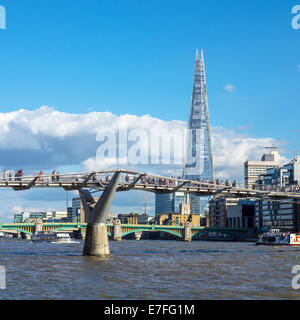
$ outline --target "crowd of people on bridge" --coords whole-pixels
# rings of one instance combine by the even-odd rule
[[[179,175],[177,179],[172,176],[168,178],[158,178],[145,175],[141,177],[141,180],[142,184],[154,185],[171,186],[177,186],[182,183],[183,183],[181,175],[180,177]],[[232,187],[236,187],[237,185],[236,181],[230,182],[227,180],[225,181],[217,179],[212,180],[206,179],[202,179],[196,178],[198,179],[192,180],[199,183],[193,185],[196,185],[194,186],[199,185],[198,186],[202,184],[207,187],[211,186],[215,186],[226,187],[224,186]],[[130,177],[127,173],[125,177],[125,182],[128,183],[136,178],[136,176]],[[189,182],[188,185],[192,185],[194,184]]]
[[[4,181],[20,181],[22,176],[24,175],[22,169],[20,169],[16,171],[15,172],[11,170],[3,170],[3,172],[2,177]]]
[[[20,169],[15,171],[9,170],[3,170],[2,176],[2,180],[5,181],[21,181],[23,176],[24,176],[23,169]],[[56,170],[53,170],[51,175],[49,175],[46,177],[44,177],[42,169],[39,173],[38,181],[46,181],[50,182],[50,179],[52,182],[59,181],[60,179],[60,175],[58,171],[56,173]],[[50,178],[51,176],[51,180]]]
[[[160,178],[143,175],[138,183],[151,185],[164,186],[177,186],[183,182],[180,175],[177,179],[172,176],[168,178]],[[204,186],[208,187],[215,186],[221,186],[236,187],[237,185],[235,180],[231,183],[227,180],[225,181],[217,179],[212,180],[206,179],[195,179],[194,181],[199,183],[195,184],[189,182],[187,185],[192,186],[192,185],[197,186],[201,185],[202,182]],[[3,170],[3,175],[2,177],[4,181],[20,181],[24,174],[22,169],[15,171],[7,170],[9,171]],[[51,174],[47,175],[43,175],[43,170],[40,170],[38,177],[38,182],[57,182],[61,180],[59,172],[54,169]],[[94,173],[89,179],[94,183],[100,182],[105,183],[109,183],[111,179],[111,174],[106,174],[105,176]],[[132,175],[126,174],[124,178],[124,183],[131,183],[135,178],[136,180],[137,175]],[[75,182],[79,181],[78,177],[76,177]]]
[[[213,188],[217,189],[227,187],[232,187],[234,188],[238,186],[236,180],[229,182],[229,180],[209,179],[200,179],[198,178],[192,181],[187,182],[179,175],[177,179],[172,176],[168,178],[142,175],[140,181],[136,181],[137,184],[143,184],[159,186],[175,187],[183,183],[187,186],[194,187]],[[298,184],[287,187],[283,187],[264,185],[252,185],[252,190],[265,190],[272,191],[300,193],[300,188]],[[3,170],[2,179],[5,181],[21,181],[24,174],[22,169],[15,171],[9,170]],[[44,175],[42,169],[38,176],[38,182],[58,182],[62,180],[62,178],[59,172],[54,169],[51,174]],[[111,175],[109,173],[103,174],[92,173],[89,178],[88,175],[81,177],[82,180],[87,178],[94,183],[109,183],[111,179]],[[130,184],[139,176],[137,174],[127,174],[121,178],[121,183]],[[74,178],[65,178],[65,181],[69,181],[70,179],[74,179],[74,182],[79,182],[80,178],[78,176]]]

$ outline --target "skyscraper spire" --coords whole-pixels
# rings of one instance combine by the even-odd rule
[[[198,47],[196,50],[196,60],[199,60],[199,56]]]
[[[208,179],[210,180],[214,178],[212,153],[210,127],[208,107],[206,84],[204,59],[203,52],[203,48],[201,51],[201,57],[199,57],[198,48],[196,51],[196,57],[194,79],[192,98],[190,112],[188,127],[188,138],[186,162],[184,169],[184,179]],[[202,208],[199,197],[191,197],[191,213],[200,213]]]

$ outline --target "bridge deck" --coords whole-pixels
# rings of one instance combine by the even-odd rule
[[[78,190],[84,188],[96,189],[102,191],[109,183],[111,174],[117,171],[122,172],[122,177],[118,186],[117,191],[137,190],[158,193],[173,193],[177,191],[193,194],[199,196],[211,196],[215,195],[230,196],[234,196],[240,198],[248,197],[257,198],[267,197],[280,199],[289,198],[300,199],[300,192],[290,192],[280,189],[275,190],[271,189],[267,190],[248,189],[241,186],[226,185],[204,182],[179,179],[171,177],[166,177],[150,174],[118,169],[84,173],[79,173],[52,175],[43,175],[15,177],[9,177],[7,176],[0,178],[0,188],[12,188],[16,191],[21,190],[26,190],[32,188],[62,188],[66,190]]]

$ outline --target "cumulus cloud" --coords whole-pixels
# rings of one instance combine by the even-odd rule
[[[186,136],[186,123],[178,120],[166,121],[154,118],[149,115],[139,116],[126,114],[118,116],[108,112],[92,112],[84,114],[72,114],[58,111],[46,105],[36,110],[30,111],[22,109],[17,111],[6,113],[0,113],[0,142],[1,158],[0,163],[3,168],[23,168],[23,170],[60,168],[78,170],[87,170],[118,167],[122,166],[137,170],[147,171],[163,174],[182,173]],[[242,177],[243,173],[242,166],[246,159],[259,159],[264,151],[264,146],[281,145],[275,139],[268,137],[262,138],[252,137],[244,133],[239,129],[229,129],[218,127],[212,129],[212,140],[214,164],[216,175]],[[144,158],[139,154],[135,160],[142,160],[142,164],[128,160],[126,152],[136,143],[145,154]],[[108,142],[108,135],[114,137],[115,153],[111,155],[99,152],[99,148]],[[142,141],[138,141],[136,133],[144,133]],[[158,140],[153,139],[153,132],[163,136]],[[120,132],[127,132],[123,139]]]
[[[227,84],[224,88],[224,90],[230,93],[233,93],[235,90],[235,86],[231,85],[232,84]]]
[[[139,171],[171,176],[182,176],[183,165],[180,161],[180,150],[184,150],[186,122],[180,121],[164,121],[147,115],[139,116],[125,114],[118,116],[108,112],[91,112],[84,114],[72,114],[58,111],[46,105],[36,110],[30,111],[22,109],[17,111],[6,113],[0,113],[0,150],[1,154],[0,163],[2,169],[18,169],[22,168],[25,173],[58,169],[63,172],[108,168],[124,167]],[[219,127],[212,127],[212,142],[215,176],[221,179],[235,179],[239,181],[243,181],[243,163],[247,160],[257,160],[261,158],[265,146],[281,146],[280,142],[270,137],[254,137],[242,132],[241,128],[231,129]],[[5,215],[14,208],[14,212],[23,208],[31,208],[34,201],[34,207],[41,208],[45,207],[55,209],[54,200],[59,204],[59,210],[64,209],[65,195],[63,191],[55,191],[44,192],[36,190],[30,190],[19,193],[8,191],[10,200],[10,210],[6,202],[0,200],[2,206],[1,215]],[[137,152],[136,159],[148,160],[152,150],[156,155],[154,160],[161,164],[136,163],[128,160],[124,152],[138,142],[144,156]],[[126,131],[128,136],[124,138],[118,136],[114,142],[116,149],[116,154],[107,154],[103,156],[99,153],[99,148],[109,141],[106,135],[115,136],[115,132]],[[115,205],[122,211],[121,205],[126,197],[135,197],[135,193],[116,197]],[[152,131],[161,133],[160,147],[150,139]],[[144,138],[139,141],[135,139],[137,132],[144,132]],[[153,208],[153,197],[149,196],[149,206]],[[136,206],[143,210],[143,203],[139,202]],[[287,162],[287,158],[281,157],[281,162]],[[166,139],[171,134],[171,148],[170,140]],[[7,200],[7,195],[2,198]],[[128,208],[132,205],[129,201]],[[117,164],[115,158],[119,159]]]
[[[272,138],[258,138],[243,134],[236,130],[217,127],[212,129],[212,139],[214,164],[216,175],[221,178],[233,178],[242,181],[243,177],[243,165],[246,160],[260,160],[262,155],[265,151],[265,146],[281,146],[282,143]],[[281,163],[285,163],[289,160],[282,156],[279,159]]]

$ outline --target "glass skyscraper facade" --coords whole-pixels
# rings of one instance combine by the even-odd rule
[[[210,128],[207,95],[204,58],[203,57],[203,50],[200,57],[197,49],[196,53],[196,57],[193,88],[188,127],[186,159],[183,171],[183,178],[189,180],[204,179],[213,180],[214,176]],[[178,208],[174,208],[174,203],[178,203],[176,195],[155,194],[156,208],[156,214],[161,213],[165,213],[176,210]],[[199,197],[191,195],[189,197],[191,213],[194,214],[199,214],[203,212],[207,205],[210,197]],[[186,196],[180,196],[180,201],[186,202]]]
[[[180,212],[180,203],[186,203],[186,195],[182,192],[174,192],[176,193],[156,194],[155,197],[155,212],[156,214],[169,213],[176,213]]]
[[[210,126],[208,106],[207,95],[205,71],[205,67],[203,53],[203,49],[200,57],[197,49],[196,53],[196,57],[194,79],[192,97],[188,127],[188,131],[187,150],[186,161],[184,169],[184,179],[191,180],[202,179],[214,180],[214,175],[211,142]],[[202,213],[206,206],[209,199],[207,198],[202,198],[190,195],[191,213]]]

